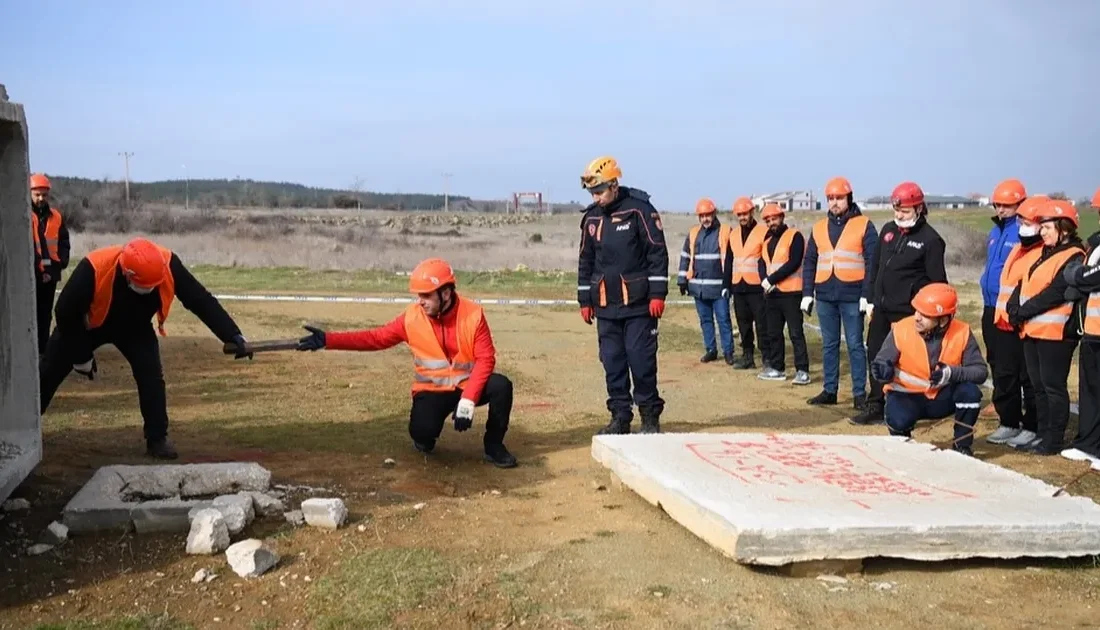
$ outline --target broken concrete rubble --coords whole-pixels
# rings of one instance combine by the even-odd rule
[[[266,517],[281,514],[285,509],[284,503],[281,499],[282,493],[272,489],[269,494],[256,491],[244,491],[239,494],[251,496],[253,503],[253,508],[256,515]]]
[[[312,526],[328,529],[338,529],[346,520],[348,513],[343,501],[338,498],[311,498],[302,502],[301,509],[306,523]]]
[[[280,558],[277,552],[260,540],[254,539],[250,539],[231,544],[226,551],[227,560],[234,572],[241,577],[258,577],[272,568],[278,563]]]
[[[186,545],[186,553],[196,555],[208,555],[220,552],[228,548],[230,541],[230,534],[222,512],[213,508],[207,508],[196,511],[192,519]]]
[[[296,526],[301,526],[306,523],[304,515],[301,510],[295,510],[284,513],[284,517],[289,524]]]
[[[212,503],[212,507],[221,511],[230,534],[234,535],[241,532],[254,520],[255,516],[253,505],[253,499],[247,495],[233,494],[235,495],[222,495],[215,498]]]

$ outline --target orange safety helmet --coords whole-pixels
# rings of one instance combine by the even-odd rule
[[[43,188],[49,190],[51,186],[49,179],[44,174],[38,173],[30,175],[29,186],[31,190]]]
[[[1017,210],[1017,215],[1029,221],[1036,221],[1036,213],[1039,207],[1051,200],[1048,196],[1040,194],[1026,198],[1020,205]]]
[[[780,217],[785,215],[784,211],[777,203],[769,203],[764,206],[760,217],[765,220],[772,217]]]
[[[843,177],[834,177],[828,181],[825,187],[825,193],[827,197],[834,196],[844,196],[852,194],[852,187],[849,181]]]
[[[121,251],[118,261],[120,267],[129,282],[136,286],[143,288],[150,288],[158,286],[164,281],[166,274],[166,265],[160,249],[152,242],[143,238],[136,238],[127,243]]]
[[[892,203],[894,207],[899,207],[906,208],[919,206],[924,203],[924,194],[920,186],[913,182],[903,182],[894,189],[891,195]]]
[[[927,317],[941,317],[955,314],[957,310],[958,298],[956,291],[949,283],[931,283],[922,288],[911,301],[911,306],[918,312]]]
[[[1100,209],[1100,188],[1098,188],[1091,200],[1091,204],[1093,208]]]
[[[587,190],[609,183],[622,177],[622,173],[621,169],[614,158],[609,156],[601,156],[590,162],[581,176],[582,187]]]
[[[1027,196],[1024,184],[1019,179],[1006,179],[998,184],[995,188],[991,198],[992,204],[1009,205],[1013,205],[1022,202]]]
[[[695,207],[695,215],[702,215],[713,214],[717,212],[717,208],[714,202],[708,198],[703,198],[698,201]]]
[[[1060,219],[1067,219],[1071,221],[1075,227],[1079,227],[1079,214],[1076,208],[1067,200],[1051,199],[1045,202],[1036,209],[1034,220],[1040,223]]]
[[[410,276],[409,291],[416,294],[433,292],[449,284],[456,284],[456,279],[453,270],[449,264],[441,258],[429,258],[419,263],[414,269]]]
[[[733,205],[732,211],[736,215],[753,212],[755,209],[755,205],[751,199],[743,196],[736,199]]]

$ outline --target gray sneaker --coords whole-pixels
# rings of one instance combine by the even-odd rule
[[[1006,442],[1007,446],[1017,449],[1024,449],[1039,441],[1039,438],[1036,433],[1028,430],[1022,430],[1019,434]]]
[[[993,444],[1004,444],[1016,437],[1021,433],[1022,429],[1003,426],[1000,426],[986,438],[986,442]]]
[[[786,379],[785,373],[779,371],[773,368],[769,367],[758,374],[758,379],[774,381],[785,381]]]
[[[810,384],[810,377],[807,371],[797,371],[792,381],[792,384],[797,385],[806,385]]]

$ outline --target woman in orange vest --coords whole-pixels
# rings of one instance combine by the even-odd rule
[[[1041,256],[1024,274],[1021,282],[1010,298],[1007,308],[1010,323],[1020,334],[1024,341],[1024,354],[1036,399],[1038,439],[1021,449],[1040,455],[1054,455],[1062,452],[1069,415],[1069,399],[1067,380],[1080,334],[1073,316],[1073,302],[1065,297],[1070,286],[1064,277],[1064,270],[1071,262],[1084,260],[1084,250],[1077,234],[1078,214],[1073,205],[1063,200],[1048,200],[1036,210],[1036,219],[1039,223],[1043,246]]]
[[[38,352],[40,356],[45,354],[51,326],[54,301],[62,271],[68,267],[70,259],[70,238],[68,228],[61,213],[50,205],[51,182],[44,174],[33,174],[30,178],[30,189],[32,205],[31,217],[36,284]]]
[[[46,411],[58,387],[72,370],[93,381],[99,368],[93,352],[104,344],[114,345],[130,365],[137,386],[148,455],[161,459],[173,459],[179,456],[167,437],[168,421],[164,380],[158,340],[150,321],[156,317],[161,335],[165,335],[164,324],[176,297],[187,310],[195,314],[223,343],[234,343],[238,349],[236,358],[252,357],[245,349],[246,341],[235,322],[218,302],[171,251],[145,239],[137,238],[122,246],[111,246],[92,251],[78,263],[57,300],[57,325],[50,337],[40,369],[41,412]]]
[[[1093,469],[1100,470],[1100,230],[1088,238],[1089,249],[1084,265],[1073,262],[1066,266],[1064,274],[1066,280],[1077,293],[1076,322],[1083,335],[1078,358],[1079,380],[1079,429],[1070,449],[1062,450],[1061,455],[1067,459],[1090,462]],[[1100,188],[1092,197],[1091,206],[1100,211]]]
[[[786,381],[785,366],[785,346],[782,329],[786,326],[793,348],[796,372],[792,383],[796,385],[806,385],[810,384],[808,351],[803,326],[803,314],[800,308],[803,283],[801,270],[805,247],[805,239],[800,232],[785,225],[785,212],[776,204],[765,205],[761,215],[769,229],[762,253],[766,274],[762,281],[765,296],[769,355],[765,357],[765,368],[757,377],[763,380]]]
[[[311,333],[299,340],[298,351],[335,350],[380,351],[406,342],[412,352],[415,373],[412,385],[412,402],[408,431],[418,452],[429,453],[434,449],[448,415],[453,415],[455,431],[471,429],[475,406],[489,405],[484,437],[484,459],[500,468],[516,467],[517,461],[502,443],[509,425],[513,399],[513,383],[505,376],[495,372],[495,348],[484,312],[478,304],[457,294],[455,274],[449,264],[440,258],[429,258],[418,264],[411,274],[409,288],[418,298],[386,325],[370,329],[344,332],[327,332],[314,326],[304,326]]]
[[[953,450],[971,456],[974,430],[980,410],[982,395],[980,384],[985,382],[988,372],[981,350],[969,326],[956,318],[958,298],[954,289],[947,283],[931,283],[921,289],[910,302],[916,313],[893,324],[880,350],[869,367],[874,377],[885,384],[885,418],[890,434],[909,437],[916,423],[923,419],[941,419],[955,414]]]

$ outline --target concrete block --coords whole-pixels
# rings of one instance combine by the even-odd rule
[[[241,532],[252,522],[255,517],[252,498],[246,495],[234,494],[232,495],[222,495],[215,498],[212,503],[212,507],[221,511],[230,533],[234,535]]]
[[[316,527],[328,529],[338,529],[346,520],[348,513],[343,501],[338,498],[312,498],[301,502],[301,511],[307,524]]]
[[[5,87],[0,87],[0,150],[0,503],[27,478],[42,458],[41,426],[38,405],[39,392],[36,309],[30,212],[28,144],[29,139],[25,113],[21,104],[7,100]]]
[[[187,531],[190,527],[189,512],[211,506],[215,496],[249,490],[264,491],[270,481],[270,472],[255,463],[200,464],[137,466],[118,465],[100,468],[63,509],[62,522],[74,533],[136,529],[139,533],[157,531]],[[250,499],[247,510],[252,510]]]
[[[275,566],[281,559],[276,551],[258,539],[248,539],[229,546],[226,551],[227,560],[234,572],[241,577],[258,577]]]
[[[230,534],[221,512],[216,509],[208,508],[197,511],[191,523],[186,545],[186,553],[196,555],[208,555],[218,553],[228,548],[230,541]]]
[[[742,563],[778,566],[796,562],[858,559],[879,556],[931,561],[963,558],[1074,557],[1100,554],[1100,506],[1086,497],[1053,496],[1057,489],[1042,481],[931,445],[888,436],[756,434],[659,434],[595,436],[591,455],[631,489],[730,558]]]
[[[257,516],[272,516],[282,514],[285,510],[284,502],[280,499],[270,495],[271,494],[255,491],[245,491],[240,493],[251,498],[253,505],[253,509]]]

